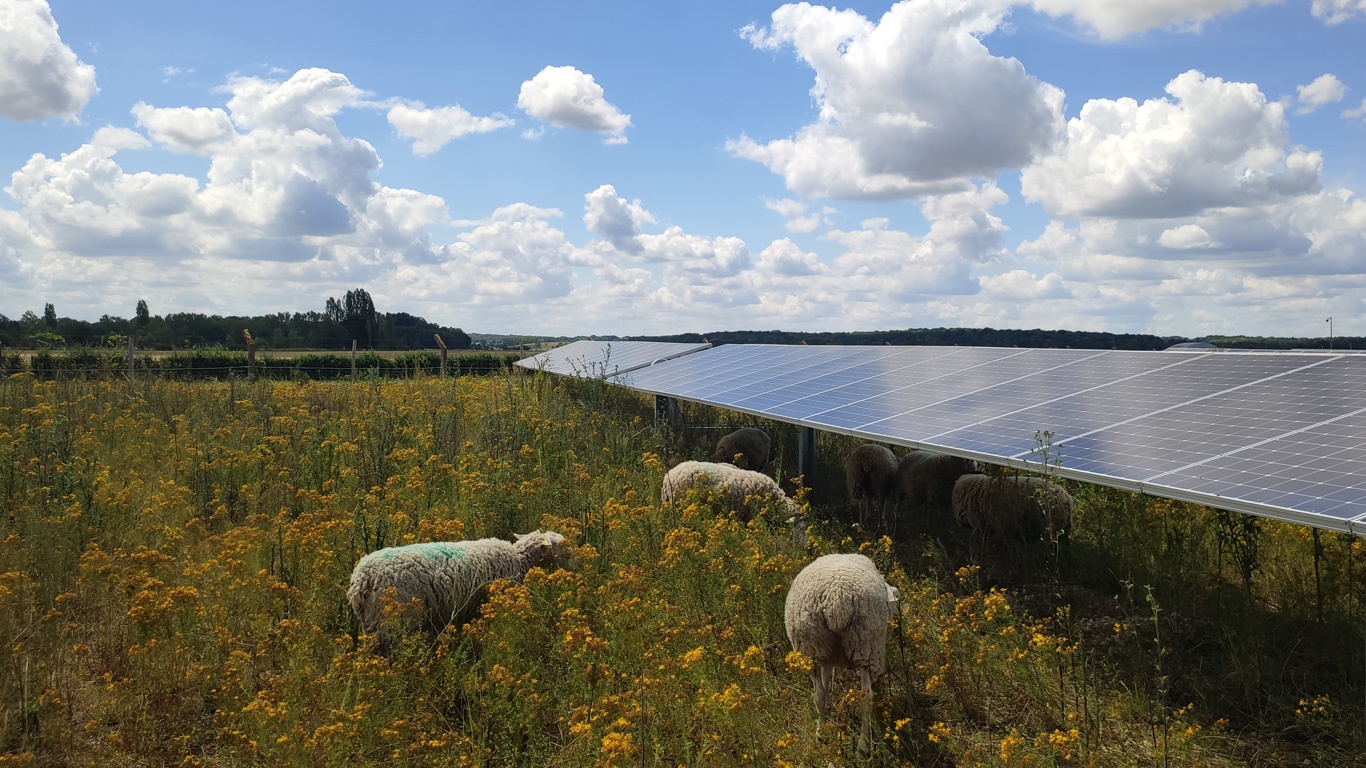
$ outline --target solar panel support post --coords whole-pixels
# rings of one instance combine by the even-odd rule
[[[802,476],[802,483],[809,488],[813,488],[813,480],[816,463],[816,430],[811,427],[801,426],[799,430],[798,447],[798,474]]]
[[[655,395],[655,417],[656,425],[664,424],[672,428],[677,428],[680,418],[680,413],[677,400],[671,397],[660,395]]]

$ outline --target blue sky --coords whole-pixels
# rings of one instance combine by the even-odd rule
[[[1366,264],[1366,0],[1031,0],[923,0],[831,6],[746,2],[406,3],[388,7],[246,0],[232,4],[3,0],[0,16],[0,313],[13,318],[52,302],[63,317],[131,316],[139,298],[156,314],[181,311],[234,314],[321,310],[327,297],[363,286],[381,311],[405,311],[473,332],[625,335],[744,329],[861,330],[939,326],[1053,328],[1170,334],[1326,335],[1328,315],[1338,335],[1365,335]]]

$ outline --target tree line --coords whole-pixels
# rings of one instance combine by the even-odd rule
[[[1283,338],[1243,336],[1210,336],[1194,339],[1178,336],[1036,329],[997,329],[989,328],[943,328],[842,332],[738,331],[626,337],[631,340],[696,343],[705,340],[716,346],[733,343],[804,344],[812,345],[977,346],[1001,347],[1141,350],[1162,350],[1179,343],[1203,341],[1224,349],[1330,349],[1345,350],[1366,348],[1366,337]]]
[[[46,303],[42,317],[29,310],[16,320],[0,314],[0,343],[8,347],[47,349],[69,346],[123,347],[131,337],[139,348],[165,350],[216,347],[238,350],[247,348],[242,330],[249,330],[258,349],[350,349],[353,339],[361,349],[407,350],[436,348],[434,334],[438,334],[449,349],[470,349],[471,337],[461,329],[443,326],[405,312],[378,312],[366,289],[353,289],[340,298],[327,298],[323,312],[281,312],[256,316],[226,316],[191,313],[152,314],[145,300],[138,301],[132,318],[104,315],[95,322],[59,317],[53,303]]]

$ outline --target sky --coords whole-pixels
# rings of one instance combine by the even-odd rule
[[[60,317],[132,316],[139,299],[154,313],[245,315],[323,310],[327,298],[364,287],[380,312],[405,312],[477,333],[650,335],[729,330],[877,330],[930,327],[1041,328],[1169,335],[1366,336],[1366,0],[916,0],[831,6],[733,0],[455,3],[412,0],[403,3],[0,0],[0,313],[13,319],[52,303]]]

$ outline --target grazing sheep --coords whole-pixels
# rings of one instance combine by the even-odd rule
[[[539,530],[523,535],[517,534],[515,543],[496,538],[456,542],[428,542],[381,549],[363,556],[353,569],[347,595],[349,603],[376,650],[385,655],[392,649],[393,638],[384,620],[383,601],[387,589],[393,588],[392,598],[400,603],[409,603],[414,597],[421,600],[421,620],[431,632],[440,632],[448,625],[469,618],[481,600],[484,587],[498,579],[521,580],[531,567],[572,563],[571,550],[562,534]]]
[[[892,498],[897,486],[898,461],[891,450],[879,444],[863,444],[851,452],[846,462],[846,482],[849,498],[858,508],[858,517],[861,524],[866,522],[868,507],[875,503],[881,506],[884,519],[886,503]]]
[[[938,509],[947,509],[951,502],[955,482],[963,475],[980,472],[974,461],[964,458],[921,450],[913,450],[902,456],[897,471],[897,485],[902,494],[914,502],[923,503]]]
[[[719,439],[713,453],[713,461],[720,463],[730,463],[745,469],[761,472],[771,460],[771,443],[769,435],[761,429],[748,427],[739,429],[726,435]]]
[[[793,528],[794,540],[798,546],[805,546],[806,519],[800,505],[785,494],[774,479],[759,472],[742,469],[730,464],[694,461],[684,461],[666,472],[661,489],[661,502],[667,504],[682,500],[694,486],[706,487],[716,492],[724,492],[728,509],[736,513],[742,521],[747,523],[752,515],[745,501],[751,497],[763,497],[771,495],[781,503]]]
[[[993,477],[986,475],[964,475],[957,480],[952,494],[952,509],[955,520],[962,525],[999,539],[1015,538],[1025,541],[1036,541],[1046,538],[1060,538],[1070,532],[1073,500],[1066,490],[1059,485],[1043,477]]]
[[[802,569],[794,579],[785,601],[785,628],[793,649],[813,660],[809,675],[813,685],[815,705],[822,720],[830,709],[830,689],[836,667],[857,669],[864,694],[864,727],[867,732],[873,679],[884,672],[888,626],[900,597],[897,589],[887,583],[869,558],[860,554],[832,554],[817,558]]]

